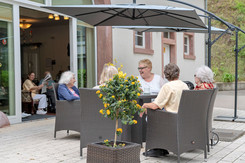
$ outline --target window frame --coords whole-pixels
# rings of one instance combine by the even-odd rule
[[[194,35],[195,37],[194,33],[189,33],[185,32],[187,33],[183,33],[183,55],[184,59],[195,60],[196,58],[194,50]],[[188,37],[188,45],[189,43],[188,48],[188,53],[185,53],[185,38]]]
[[[134,38],[133,36],[133,50],[135,54],[145,54],[152,55],[154,54],[154,50],[152,48],[152,33],[150,32],[143,32],[144,34],[143,42],[144,46],[145,47],[141,46],[137,46],[136,43],[136,33],[134,30],[133,34]]]
[[[135,41],[135,47],[138,48],[145,48],[145,38],[146,40],[145,36],[145,32],[141,32],[142,34],[143,35],[137,34],[140,32],[135,31],[135,39],[134,37]],[[137,45],[136,42],[137,44],[136,38],[142,38],[142,45]]]

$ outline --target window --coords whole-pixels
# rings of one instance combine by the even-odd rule
[[[196,60],[195,59],[196,57],[194,53],[194,33],[184,33],[183,40],[183,51],[184,59]]]
[[[88,87],[90,88],[94,86],[95,84],[95,58],[95,54],[94,50],[95,46],[94,41],[94,28],[81,21],[77,21],[77,58],[78,68],[77,72],[78,74],[77,78],[78,86],[79,88]]]
[[[135,46],[140,48],[144,48],[145,46],[145,33],[141,32],[135,32]]]
[[[9,116],[11,116],[15,115],[15,89],[14,84],[15,86],[14,69],[14,52],[13,21],[13,9],[12,5],[5,4],[0,2],[0,55],[0,110]],[[15,81],[18,82],[20,81]]]
[[[170,32],[164,32],[164,38],[170,39]]]
[[[134,32],[134,53],[147,54],[152,54],[155,52],[152,49],[152,36],[150,32]]]
[[[190,36],[186,35],[184,37],[184,54],[189,55],[189,37]]]

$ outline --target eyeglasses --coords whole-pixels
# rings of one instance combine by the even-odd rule
[[[138,70],[142,70],[148,67],[146,66],[144,67],[138,67]]]

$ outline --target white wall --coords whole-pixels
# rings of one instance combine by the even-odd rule
[[[154,50],[154,54],[153,55],[143,54],[134,54],[133,47],[133,38],[134,40],[133,30],[122,29],[114,28],[113,31],[113,58],[117,60],[118,64],[118,65],[123,64],[124,66],[123,71],[127,72],[128,75],[139,75],[137,68],[138,66],[138,62],[142,59],[143,59],[147,58],[151,60],[153,64],[153,67],[152,72],[159,74],[161,74],[161,33],[152,33],[152,36],[154,41],[152,45]]]
[[[117,60],[119,64],[123,64],[124,66],[123,71],[127,72],[127,74],[131,75],[138,75],[138,71],[137,69],[138,65],[138,61],[142,59],[147,58],[151,60],[153,64],[153,68],[152,72],[159,74],[162,74],[161,66],[162,68],[161,36],[161,32],[152,32],[152,42],[154,53],[153,55],[138,54],[134,54],[133,49],[133,39],[134,39],[132,30],[123,29],[119,29],[113,28],[113,57]],[[205,34],[195,34],[194,43],[194,51],[196,58],[195,60],[189,60],[183,58],[183,33],[177,33],[176,35],[177,39],[176,43],[177,59],[177,64],[180,68],[181,72],[180,77],[181,80],[188,80],[194,82],[194,78],[193,76],[197,67],[205,64]],[[185,8],[190,8],[190,7],[176,3],[172,3],[168,1],[164,0],[136,0],[137,4],[163,5],[168,6],[173,6]],[[185,0],[185,2],[190,3],[199,7],[204,8],[204,0]],[[112,4],[132,3],[134,0],[111,0]],[[197,10],[196,10],[200,14],[204,14]]]

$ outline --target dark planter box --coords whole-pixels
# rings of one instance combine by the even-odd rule
[[[141,145],[135,143],[125,142],[118,142],[120,143],[124,143],[126,144],[125,147],[120,147],[116,148],[108,147],[104,145],[100,142],[101,143],[93,143],[88,145],[87,152],[87,163],[140,163],[140,153]]]

